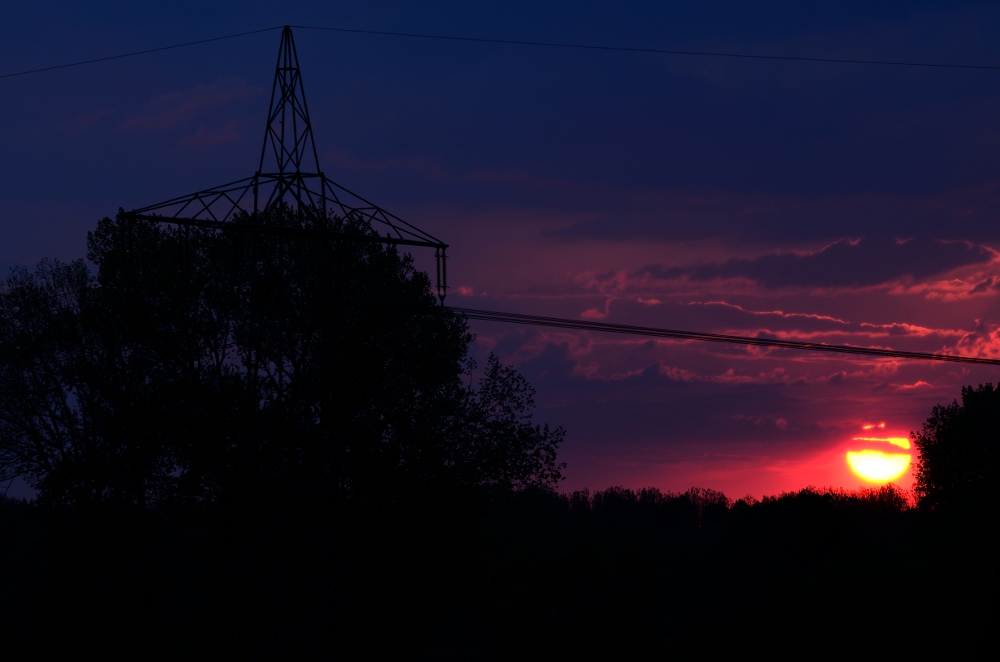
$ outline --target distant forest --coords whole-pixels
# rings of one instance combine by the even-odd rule
[[[533,420],[533,389],[523,376],[494,357],[478,368],[470,361],[468,321],[438,303],[409,256],[372,240],[371,229],[358,221],[285,208],[261,217],[243,217],[228,231],[173,227],[125,218],[103,219],[89,235],[87,260],[14,270],[0,289],[0,482],[17,477],[37,491],[31,502],[0,496],[0,639],[5,659],[101,656],[105,659],[424,659],[428,660],[609,659],[727,654],[817,657],[838,648],[856,654],[898,654],[943,645],[956,656],[992,639],[996,607],[996,459],[1000,435],[1000,391],[989,384],[963,388],[960,400],[936,407],[912,439],[919,453],[914,493],[887,486],[854,492],[810,488],[757,501],[694,488],[679,495],[653,489],[560,493],[562,429]],[[320,230],[308,236],[283,234],[282,228]]]

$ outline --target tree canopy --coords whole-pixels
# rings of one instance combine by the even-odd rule
[[[997,461],[1000,450],[1000,389],[990,384],[981,384],[976,388],[963,386],[960,405],[957,400],[946,406],[936,405],[920,432],[913,433],[912,438],[920,454],[916,475],[915,489],[919,495],[921,504],[931,510],[945,510],[989,503],[996,493],[997,481]]]

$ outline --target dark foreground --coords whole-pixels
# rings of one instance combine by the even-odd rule
[[[682,495],[615,489],[593,494],[558,495],[545,491],[400,494],[374,505],[345,507],[332,546],[314,545],[290,515],[265,519],[266,528],[244,523],[250,542],[237,554],[231,522],[199,511],[163,512],[137,519],[119,512],[60,517],[24,502],[0,501],[0,634],[6,659],[51,659],[54,654],[95,652],[107,659],[254,659],[372,659],[622,659],[626,656],[691,657],[720,652],[821,656],[834,649],[860,655],[914,653],[942,643],[954,654],[993,642],[997,557],[982,517],[935,517],[911,508],[899,492],[886,488],[858,494],[806,491],[757,502],[729,502],[722,494],[696,489]]]

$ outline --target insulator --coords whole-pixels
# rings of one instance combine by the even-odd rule
[[[441,296],[442,291],[441,282],[441,253],[440,249],[435,249],[436,273],[436,283],[439,299]]]
[[[447,257],[444,250],[442,250],[442,262],[443,288],[446,294],[448,289],[447,280],[447,268],[446,263]]]
[[[440,261],[441,267],[441,275],[439,279],[439,298],[442,305],[446,296],[448,287],[447,286],[447,273],[446,260],[447,258],[445,249],[441,249],[440,253],[441,253]]]

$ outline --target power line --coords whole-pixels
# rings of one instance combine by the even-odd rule
[[[685,340],[745,345],[882,357],[991,365],[1000,365],[1000,359],[993,359],[897,350],[816,343],[709,333],[695,332],[567,319],[453,307],[450,309],[470,319],[527,325],[572,329]]]
[[[230,39],[282,29],[280,25],[256,30],[227,35],[154,48],[87,60],[27,70],[0,75],[0,80],[55,70],[75,67],[146,54]]]
[[[389,36],[478,43],[605,51],[729,58],[820,63],[851,64],[956,69],[987,70],[1000,70],[1000,65],[953,64],[889,60],[880,60],[771,55],[712,51],[701,51],[634,47],[522,40],[484,38],[416,33],[367,30],[298,25],[293,28],[357,34]]]
[[[834,64],[845,64],[969,70],[1000,70],[1000,65],[956,64],[894,60],[885,60],[773,55],[716,51],[705,51],[618,46],[575,43],[473,37],[453,35],[355,29],[319,26],[295,25],[290,27],[299,29],[350,34],[397,37],[472,43],[526,46],[582,50],[724,58]],[[103,62],[130,57],[241,37],[282,29],[284,25],[266,28],[109,56],[4,74],[0,74],[0,79],[4,79]]]

